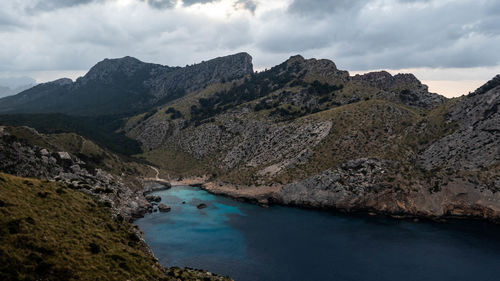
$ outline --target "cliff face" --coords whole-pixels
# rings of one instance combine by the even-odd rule
[[[458,129],[453,133],[441,139],[429,147],[421,156],[421,162],[424,167],[431,169],[436,167],[449,168],[456,170],[472,170],[483,169],[491,166],[500,161],[500,85],[480,94],[472,94],[461,99],[452,107],[447,116],[446,122],[454,122],[458,124]]]
[[[156,70],[154,77],[145,82],[147,84],[151,86],[151,94],[157,98],[161,99],[173,94],[177,91],[181,90],[187,93],[199,90],[208,85],[224,81],[228,81],[240,78],[253,73],[252,58],[248,53],[239,53],[233,55],[217,58],[204,62],[182,68],[178,68],[172,71],[161,69]]]

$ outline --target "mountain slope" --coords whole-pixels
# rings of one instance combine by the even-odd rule
[[[349,210],[364,210],[397,215],[436,217],[451,216],[468,216],[496,219],[500,217],[499,194],[496,189],[500,185],[497,125],[497,94],[492,81],[476,93],[464,98],[450,100],[432,93],[411,74],[400,74],[393,76],[386,72],[377,72],[351,77],[347,72],[338,70],[333,62],[295,57],[267,71],[196,93],[171,102],[161,107],[153,114],[130,118],[125,129],[129,136],[141,142],[145,151],[141,156],[163,168],[171,176],[205,176],[205,187],[210,191],[258,201],[262,203],[277,202],[285,204]]]
[[[137,231],[130,224],[111,217],[108,211],[89,196],[69,188],[65,184],[18,177],[0,173],[0,279],[7,280],[167,280],[162,268],[147,250],[147,246],[137,235]]]
[[[126,57],[119,59],[106,59],[98,63],[90,69],[88,73],[74,82],[69,79],[61,79],[51,82],[38,85],[17,95],[0,99],[0,113],[64,113],[74,115],[105,115],[123,113],[131,113],[149,109],[157,103],[163,103],[182,96],[187,92],[198,89],[222,80],[238,78],[253,72],[250,56],[244,52],[235,55],[218,58],[183,68],[179,67],[171,67],[142,62],[132,57]]]

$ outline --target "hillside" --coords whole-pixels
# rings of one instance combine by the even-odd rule
[[[392,75],[384,71],[352,76],[347,71],[338,69],[333,61],[322,59],[306,59],[299,54],[268,70],[253,73],[250,55],[242,53],[182,68],[167,68],[147,63],[148,67],[164,69],[148,72],[157,79],[135,77],[131,80],[142,83],[154,97],[146,104],[122,100],[135,110],[118,115],[97,115],[85,117],[96,121],[84,123],[98,132],[107,132],[100,138],[112,143],[114,138],[137,142],[126,151],[134,153],[135,159],[153,164],[161,169],[161,176],[182,182],[185,178],[201,178],[207,190],[266,204],[271,203],[387,213],[392,215],[438,217],[451,216],[498,219],[500,215],[499,197],[500,176],[498,172],[500,157],[498,101],[499,97],[498,76],[470,95],[450,100],[432,92],[412,74]],[[132,58],[99,62],[80,82],[87,80],[118,89],[123,86],[120,81],[111,79],[110,72],[132,75],[145,64]],[[50,122],[33,122],[34,118],[19,119],[3,116],[0,120],[17,125],[37,124],[41,128],[51,128]],[[29,113],[21,104],[14,111],[18,114]],[[181,95],[175,94],[179,88],[184,89]],[[9,103],[0,99],[0,107]],[[85,94],[74,92],[79,97]]]
[[[29,178],[22,178],[0,173],[0,280],[15,280],[166,280],[229,280],[230,279],[208,274],[202,271],[175,268],[165,269],[158,263],[141,237],[140,231],[129,223],[124,221],[122,216],[111,216],[110,209],[90,196],[71,188],[64,184]]]
[[[231,80],[253,72],[250,56],[246,52],[214,59],[194,65],[183,67],[170,67],[149,63],[145,63],[137,59],[130,57],[115,59],[105,59],[91,68],[85,76],[78,78],[74,83],[71,79],[63,78],[51,82],[40,84],[16,95],[0,99],[0,113],[61,113],[84,116],[123,114],[145,111],[155,106],[183,96],[186,92],[200,89],[208,85],[225,80]]]
[[[432,93],[411,74],[391,75],[385,71],[353,76],[337,68],[333,62],[326,60],[305,59],[295,55],[285,62],[269,70],[235,81],[231,85],[221,84],[173,101],[161,107],[152,115],[141,115],[129,119],[125,129],[129,136],[141,142],[145,152],[140,156],[163,168],[168,175],[181,177],[205,176],[206,188],[210,191],[245,198],[265,204],[274,202],[293,205],[350,210],[362,210],[396,215],[436,217],[451,216],[468,216],[494,219],[500,217],[498,201],[500,143],[496,124],[500,124],[497,111],[498,89],[494,87],[494,80],[470,96],[451,100]]]
[[[151,280],[159,280],[165,276],[161,267],[147,251],[147,247],[130,224],[124,222],[117,217],[112,218],[107,210],[89,196],[69,188],[63,184],[0,174],[0,252],[0,279],[5,280]]]
[[[110,206],[116,214],[120,214],[127,219],[140,216],[152,209],[151,204],[145,200],[143,193],[143,185],[139,178],[151,176],[155,173],[149,166],[135,162],[128,161],[111,152],[100,147],[91,141],[73,133],[53,134],[40,134],[36,130],[25,127],[0,127],[0,172],[8,173],[17,176],[38,178],[48,180],[54,180],[68,184],[74,188],[96,197],[104,204]]]

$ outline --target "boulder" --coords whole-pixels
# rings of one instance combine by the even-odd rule
[[[162,203],[163,204],[159,204],[158,206],[158,210],[161,212],[169,212],[171,211],[171,207],[169,207],[166,205]]]
[[[152,202],[159,202],[161,201],[161,197],[159,196],[153,195],[149,195],[145,197],[147,201]]]
[[[207,205],[203,203],[199,204],[197,206],[198,209],[203,209],[207,207]]]

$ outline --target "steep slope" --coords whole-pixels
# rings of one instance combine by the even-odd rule
[[[113,219],[108,211],[89,196],[69,188],[65,184],[18,177],[0,173],[0,279],[5,280],[167,280],[162,268],[148,251],[147,247],[138,235],[138,230],[117,217]]]
[[[89,195],[76,191],[62,183],[52,182],[30,178],[23,178],[0,173],[0,279],[5,281],[16,280],[177,280],[231,280],[199,270],[172,268],[165,269],[158,262],[142,238],[139,230],[124,220],[120,215],[112,217],[109,208]]]
[[[391,75],[385,71],[351,77],[347,72],[338,70],[333,62],[295,56],[270,70],[190,94],[165,105],[152,114],[138,116],[130,119],[125,128],[129,136],[141,142],[145,151],[141,156],[165,169],[166,174],[179,177],[204,176],[205,188],[213,192],[255,200],[261,203],[277,202],[285,204],[349,210],[363,210],[398,215],[436,217],[457,216],[480,217],[494,220],[500,217],[498,141],[497,129],[497,95],[493,86],[495,80],[468,97],[450,100],[428,91],[427,87],[410,74]]]
[[[64,113],[72,115],[102,115],[130,113],[147,110],[156,104],[166,102],[182,96],[188,91],[199,89],[208,85],[222,80],[238,78],[253,72],[250,56],[244,52],[230,56],[218,58],[183,68],[179,67],[171,67],[142,62],[132,57],[126,57],[119,59],[106,59],[100,62],[90,69],[88,73],[74,82],[69,79],[61,79],[51,82],[38,85],[17,95],[0,99],[0,113]]]
[[[147,166],[131,162],[127,162],[110,152],[102,149],[92,142],[74,134],[43,135],[30,128],[0,127],[0,172],[26,177],[33,177],[63,182],[74,188],[96,197],[104,204],[110,206],[117,213],[128,219],[141,216],[145,213],[152,210],[151,204],[144,198],[142,183],[136,179],[142,176],[152,175],[153,171]]]

